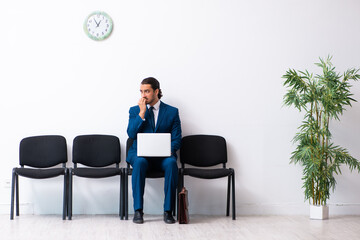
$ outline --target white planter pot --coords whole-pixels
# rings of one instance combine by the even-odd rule
[[[329,217],[329,208],[328,206],[314,205],[310,205],[310,219],[316,219],[321,220],[328,219]]]

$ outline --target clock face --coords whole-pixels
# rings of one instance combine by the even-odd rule
[[[98,11],[90,14],[86,19],[84,23],[84,30],[88,36],[89,37],[94,40],[99,41],[99,40],[103,40],[110,36],[111,33],[113,28],[113,24],[112,20],[109,15],[104,12],[100,12]]]

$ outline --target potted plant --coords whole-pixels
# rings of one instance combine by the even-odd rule
[[[331,63],[331,56],[324,60],[320,58],[320,63],[315,64],[322,69],[322,73],[315,76],[307,71],[298,71],[289,69],[283,77],[285,80],[284,85],[288,90],[283,99],[284,105],[292,106],[304,112],[304,118],[302,124],[298,127],[299,131],[292,140],[297,144],[296,150],[292,153],[290,162],[296,164],[303,166],[303,184],[305,200],[309,200],[310,206],[310,218],[315,219],[324,219],[328,218],[328,212],[327,201],[330,197],[330,190],[334,191],[336,183],[335,175],[341,174],[340,166],[345,163],[351,170],[355,169],[360,171],[360,163],[353,157],[349,153],[346,149],[334,144],[331,140],[330,124],[332,120],[338,120],[347,106],[351,106],[351,102],[356,101],[352,98],[350,81],[356,81],[360,79],[359,69],[349,69],[343,74],[335,73],[335,68]]]

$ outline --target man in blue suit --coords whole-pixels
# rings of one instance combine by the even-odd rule
[[[175,223],[172,213],[174,206],[178,177],[178,171],[176,151],[180,148],[181,140],[181,126],[178,109],[160,101],[162,94],[159,82],[154,78],[150,77],[145,79],[141,82],[140,89],[141,97],[137,105],[130,108],[129,113],[129,122],[127,130],[128,136],[134,140],[133,144],[129,150],[126,161],[131,164],[133,169],[132,176],[132,184],[134,204],[134,214],[133,223],[143,223],[143,199],[145,184],[146,171],[149,169],[159,169],[164,171],[165,175],[164,194],[165,192],[164,209],[164,219],[165,223]],[[171,157],[160,158],[150,157],[145,158],[137,156],[137,133],[171,133]]]

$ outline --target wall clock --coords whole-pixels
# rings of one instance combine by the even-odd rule
[[[88,37],[94,40],[98,41],[103,40],[109,37],[113,29],[113,22],[110,16],[104,12],[98,11],[96,11],[92,13],[85,19],[84,26],[84,30]]]

